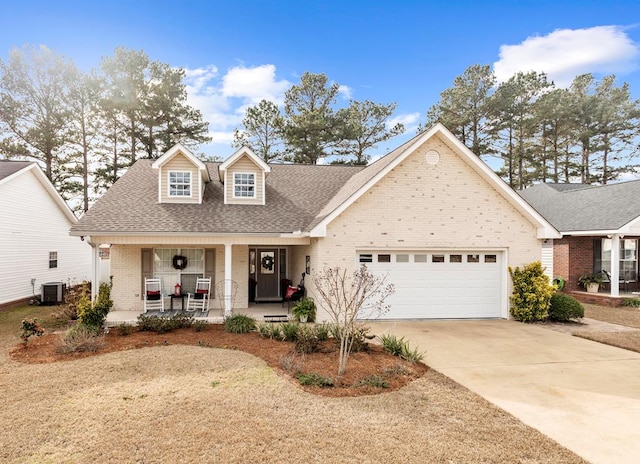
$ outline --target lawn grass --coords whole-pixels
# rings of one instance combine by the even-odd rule
[[[624,307],[613,307],[601,306],[590,304],[583,304],[585,311],[585,317],[611,323],[631,327],[640,328],[640,308]]]
[[[112,463],[145,462],[222,462],[226,463],[317,462],[330,463],[395,462],[410,463],[443,462],[485,463],[492,462],[563,463],[585,463],[579,457],[482,398],[433,370],[401,390],[378,395],[349,398],[320,397],[305,392],[254,356],[236,350],[176,345],[151,347],[50,364],[21,364],[8,357],[8,350],[17,344],[21,319],[36,317],[47,327],[53,307],[26,307],[0,314],[0,444],[0,462],[14,463],[35,462]]]
[[[572,334],[576,336],[636,352],[640,352],[640,308],[622,307],[610,307],[588,304],[584,304],[586,318],[595,319],[601,321],[639,329],[638,331],[618,332],[603,332],[583,331],[577,330]]]

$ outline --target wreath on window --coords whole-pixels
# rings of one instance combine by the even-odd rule
[[[187,266],[187,258],[184,256],[179,255],[175,255],[173,258],[173,263],[172,261],[173,267],[174,269],[181,270],[185,269]]]
[[[267,255],[262,258],[261,263],[262,267],[270,271],[273,270],[274,264],[274,257],[270,255]]]

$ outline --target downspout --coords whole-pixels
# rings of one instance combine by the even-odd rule
[[[232,244],[225,244],[225,265],[224,267],[225,271],[224,292],[224,318],[232,316],[232,282],[233,284],[232,275]]]
[[[617,297],[619,296],[620,256],[620,242],[621,236],[618,234],[613,234],[611,237],[612,242],[611,255],[611,281],[610,285],[611,289],[610,294],[613,297]]]

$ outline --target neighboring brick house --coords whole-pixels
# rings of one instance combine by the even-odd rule
[[[110,244],[115,309],[138,311],[142,308],[142,281],[145,276],[161,277],[167,292],[177,283],[190,288],[195,276],[211,276],[214,282],[235,282],[239,288],[232,309],[227,301],[227,311],[246,310],[253,301],[278,301],[282,299],[281,279],[297,281],[303,272],[311,273],[306,280],[307,295],[315,296],[313,276],[329,266],[355,271],[363,262],[376,274],[388,273],[388,281],[396,287],[386,319],[508,317],[510,285],[508,266],[521,266],[542,259],[542,241],[561,237],[558,231],[439,123],[368,166],[266,164],[247,148],[242,148],[222,163],[204,163],[179,144],[156,160],[139,160],[93,207],[70,232],[98,244]],[[176,256],[188,257],[187,268],[176,269],[171,260]],[[320,307],[319,320],[326,317]]]
[[[626,293],[637,290],[638,280],[638,239],[640,235],[640,180],[598,186],[578,184],[538,184],[521,192],[522,196],[555,227],[563,235],[561,239],[553,241],[553,259],[554,275],[565,279],[567,291],[585,291],[577,284],[581,275],[606,271],[611,277],[602,290],[614,297],[620,296],[620,290]],[[619,285],[611,285],[611,282],[619,282]]]
[[[91,247],[77,238],[69,236],[69,228],[77,222],[76,217],[36,162],[2,160],[0,164],[0,255],[0,309],[39,300],[42,284],[52,284],[75,285],[90,277],[92,266]],[[53,300],[57,300],[62,293],[55,290]]]

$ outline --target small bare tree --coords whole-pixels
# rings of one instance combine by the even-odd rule
[[[342,375],[346,370],[347,362],[359,329],[362,325],[357,319],[369,319],[378,317],[388,311],[389,306],[384,304],[387,297],[395,292],[393,284],[386,284],[387,275],[380,277],[374,276],[363,263],[359,269],[352,274],[348,274],[345,269],[335,268],[327,268],[313,277],[316,290],[337,329],[340,340],[338,375]]]

